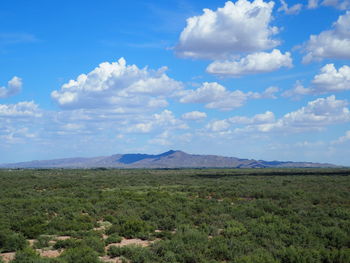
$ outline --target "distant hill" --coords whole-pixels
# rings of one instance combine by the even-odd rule
[[[313,168],[320,167],[337,167],[336,165],[324,163],[300,162],[294,162],[268,161],[248,159],[242,159],[234,157],[228,157],[213,155],[201,155],[189,154],[182,151],[177,151],[171,150],[158,155],[142,154],[119,154],[108,156],[88,158],[70,158],[50,160],[34,161],[17,163],[5,164],[0,165],[0,168],[95,168],[99,167],[112,168],[269,168],[276,167],[280,168],[287,167]]]

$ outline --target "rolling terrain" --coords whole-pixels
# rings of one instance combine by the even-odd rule
[[[0,165],[0,168],[95,168],[99,167],[110,168],[275,168],[287,168],[298,167],[302,168],[331,167],[336,167],[336,165],[324,163],[300,162],[292,162],[270,161],[247,159],[242,159],[234,157],[228,157],[213,155],[203,155],[189,154],[182,151],[177,151],[171,150],[157,155],[143,154],[118,154],[107,156],[88,158],[70,158],[50,160],[35,161],[15,163],[5,164]]]

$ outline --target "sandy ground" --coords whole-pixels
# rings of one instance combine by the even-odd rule
[[[71,238],[70,236],[58,236],[53,239],[57,240],[65,240]]]
[[[4,262],[6,263],[14,259],[15,255],[15,252],[9,252],[7,253],[1,253],[0,255],[1,255]]]
[[[155,241],[142,240],[140,239],[125,239],[124,237],[120,243],[112,243],[105,247],[105,248],[107,251],[110,246],[124,247],[122,246],[133,245],[138,245],[143,247],[147,247],[148,246]]]
[[[137,239],[125,239],[124,237],[120,243],[112,243],[105,247],[106,252],[110,246],[114,246],[121,247],[129,245],[137,245],[142,247],[146,247],[148,246],[159,239],[152,241]],[[39,249],[35,249],[42,257],[55,258],[61,255],[63,251],[63,250],[40,249]],[[15,252],[10,252],[6,253],[1,253],[0,255],[3,259],[5,263],[9,262],[15,258]],[[104,262],[113,263],[121,263],[120,257],[112,258],[108,256],[104,256],[99,258]],[[65,240],[71,238],[70,236],[59,236],[54,238],[56,240]],[[28,241],[32,247],[35,242],[37,240],[28,240]],[[107,236],[103,237],[107,239]]]
[[[34,239],[29,239],[31,240],[26,240],[28,241],[30,246],[33,247],[34,243],[38,240]]]
[[[119,257],[113,258],[112,258],[108,256],[102,256],[104,257],[99,257],[101,261],[111,263],[120,263],[122,262]]]
[[[50,250],[38,249],[35,251],[39,252],[39,253],[42,257],[55,258],[59,256],[60,256],[60,254],[64,251],[62,250]]]

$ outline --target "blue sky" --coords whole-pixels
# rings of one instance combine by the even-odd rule
[[[0,5],[0,163],[82,156],[95,156],[134,152],[158,153],[171,149],[179,149],[189,153],[222,155],[256,159],[325,162],[349,165],[350,143],[350,0],[268,1],[258,0],[212,1],[174,0],[142,1],[123,1],[3,0]]]

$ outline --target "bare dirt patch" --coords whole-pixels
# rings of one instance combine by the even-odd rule
[[[1,253],[0,255],[5,263],[9,262],[15,258],[15,252],[8,252],[6,253]]]
[[[103,221],[101,220],[96,222],[100,225],[99,226],[94,228],[93,230],[98,231],[104,231],[112,225],[110,222],[107,221]]]
[[[113,258],[112,258],[108,256],[102,256],[104,257],[99,257],[101,261],[111,263],[120,263],[122,262],[120,258],[119,257]]]
[[[61,255],[63,251],[64,250],[49,250],[37,249],[36,251],[41,255],[39,256],[51,258],[55,258]]]
[[[26,240],[28,241],[30,246],[33,247],[35,242],[38,240],[35,239],[28,239],[30,240]]]
[[[71,236],[58,236],[53,239],[57,240],[66,240],[71,238]]]
[[[161,239],[156,239],[152,241],[147,240],[135,239],[126,239],[124,237],[120,243],[112,243],[106,246],[105,248],[106,252],[109,248],[109,247],[114,246],[121,247],[131,245],[137,245],[142,247],[146,247],[150,245],[156,241]]]

